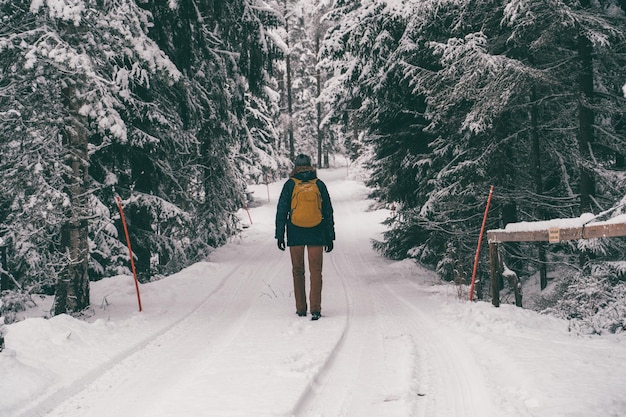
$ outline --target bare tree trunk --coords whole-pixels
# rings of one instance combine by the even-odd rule
[[[321,104],[319,100],[321,93],[321,74],[319,68],[316,71],[316,96],[318,100],[316,104],[316,111],[317,121],[316,125],[317,135],[317,156],[318,166],[321,167],[328,168],[328,162],[324,163],[322,154],[323,150],[323,134],[321,126],[322,120],[322,113]],[[319,30],[316,30],[315,35],[315,51],[316,57],[318,56],[320,47],[320,38],[321,36]]]
[[[292,86],[291,54],[289,40],[289,27],[288,20],[285,16],[285,25],[286,37],[285,42],[287,46],[288,50],[286,54],[286,69],[287,87],[286,85],[287,93],[288,119],[288,134],[290,158],[292,161],[295,157],[295,150],[293,126],[293,109]],[[285,11],[285,15],[287,14],[287,0],[285,0],[284,3]]]
[[[593,45],[586,35],[580,33],[578,39],[578,54],[580,63],[579,86],[579,94],[580,94],[578,106],[579,114],[579,122],[578,141],[581,158],[579,191],[580,195],[580,213],[592,212],[592,200],[595,194],[595,182],[591,171],[587,165],[591,160],[591,152],[590,147],[593,142],[593,135],[594,113],[592,106],[594,96],[593,83]],[[589,7],[589,0],[583,0],[580,4],[584,7]]]
[[[9,277],[7,269],[8,269],[7,264],[7,248],[4,243],[1,237],[2,242],[0,244],[0,291],[9,290]]]
[[[537,97],[536,88],[533,86],[531,90],[531,108],[530,112],[531,124],[532,152],[533,167],[534,173],[535,191],[539,196],[543,196],[543,179],[542,172],[540,140],[539,134],[538,121]],[[542,241],[537,243],[540,265],[539,264],[540,278],[540,287],[543,291],[547,286],[547,258],[545,245]],[[540,220],[546,220],[544,210],[539,208],[537,214]]]
[[[579,121],[578,141],[580,156],[580,181],[579,185],[580,205],[580,213],[593,212],[593,198],[595,195],[595,182],[590,165],[592,161],[592,157],[591,146],[594,141],[593,125],[594,123],[594,111],[592,106],[594,97],[593,78],[593,46],[590,40],[581,30],[578,36],[578,55],[580,64],[579,85],[578,115]],[[584,250],[580,254],[579,264],[582,266],[588,261],[588,255]],[[584,8],[588,8],[590,4],[590,0],[582,0],[580,5]]]
[[[69,173],[66,177],[66,192],[70,201],[67,213],[67,219],[61,230],[61,241],[65,254],[65,266],[61,272],[56,287],[54,310],[55,315],[72,312],[79,312],[89,306],[90,300],[88,269],[88,226],[86,213],[88,204],[87,186],[88,170],[88,143],[84,117],[79,115],[80,102],[75,81],[68,81],[68,86],[63,89],[64,104],[68,110],[69,115],[64,134],[66,153],[65,161],[69,168]]]

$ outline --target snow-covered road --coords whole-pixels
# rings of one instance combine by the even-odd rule
[[[13,386],[18,400],[0,400],[0,416],[97,417],[123,416],[244,417],[284,416],[307,417],[491,417],[626,416],[626,342],[617,336],[588,338],[569,333],[566,322],[506,305],[497,310],[487,303],[472,303],[457,298],[458,287],[440,284],[434,275],[408,261],[392,263],[372,251],[370,239],[381,237],[386,210],[368,210],[367,189],[359,182],[346,180],[346,168],[319,172],[329,189],[335,210],[337,239],[334,251],[324,257],[323,318],[316,322],[295,316],[288,253],[277,250],[273,234],[274,207],[282,183],[254,189],[262,205],[251,210],[253,224],[237,239],[216,251],[208,262],[199,263],[171,277],[142,286],[144,313],[133,312],[133,286],[124,276],[94,283],[92,300],[104,300],[89,323],[65,317],[48,320],[30,319],[8,327],[7,351],[0,354],[0,370],[25,376],[6,387],[0,381],[0,393]]]

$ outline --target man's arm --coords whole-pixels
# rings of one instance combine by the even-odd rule
[[[323,221],[325,226],[326,236],[328,240],[332,242],[335,238],[334,219],[334,212],[330,196],[326,186],[323,182],[318,180],[318,185],[322,199],[322,211]]]
[[[276,217],[275,222],[275,238],[280,240],[284,240],[285,234],[285,229],[288,218],[289,213],[291,206],[291,196],[293,189],[293,181],[289,180],[284,184],[277,205]]]

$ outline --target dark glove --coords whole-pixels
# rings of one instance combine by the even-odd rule
[[[334,244],[332,240],[330,241],[329,241],[325,248],[325,252],[329,253],[330,252],[333,250],[334,246]]]
[[[279,250],[284,251],[285,249],[285,240],[283,239],[277,239],[277,246]]]

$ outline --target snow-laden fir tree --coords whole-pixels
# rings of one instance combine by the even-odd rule
[[[625,194],[618,170],[623,168],[624,143],[624,101],[619,92],[623,75],[624,12],[616,3],[582,5],[570,2],[414,1],[397,2],[373,1],[358,7],[340,8],[341,19],[330,31],[325,43],[326,56],[337,69],[327,96],[335,95],[334,111],[351,108],[375,150],[371,183],[378,198],[397,204],[399,214],[390,220],[391,229],[377,246],[388,255],[399,258],[410,256],[437,267],[444,279],[466,279],[472,262],[490,184],[497,187],[487,228],[499,227],[513,221],[579,216],[581,210],[599,212]],[[545,259],[545,248],[510,246],[511,255],[534,259]],[[592,68],[581,45],[581,39],[587,39],[592,47]],[[516,267],[530,273],[538,266],[517,263]],[[593,69],[593,90],[588,90],[589,68]]]
[[[324,156],[333,148],[333,144],[323,125],[323,120],[326,110],[319,98],[325,75],[318,63],[318,54],[321,41],[324,34],[325,24],[322,19],[328,6],[326,1],[289,1],[278,2],[275,6],[282,14],[282,26],[275,31],[275,35],[282,40],[282,49],[283,57],[282,64],[278,69],[278,73],[281,98],[281,123],[288,153],[292,160],[296,153],[305,153],[311,155],[318,167],[324,167]]]
[[[92,1],[35,1],[1,2],[3,24],[0,33],[1,102],[0,125],[4,173],[0,185],[2,195],[1,232],[9,243],[9,269],[18,283],[35,291],[43,287],[54,288],[69,266],[80,265],[80,278],[67,280],[68,297],[59,298],[57,312],[82,310],[88,303],[87,258],[92,278],[128,272],[128,258],[114,197],[122,195],[140,278],[147,279],[154,273],[172,272],[203,256],[237,230],[234,212],[241,206],[246,173],[276,169],[272,159],[274,132],[270,111],[272,96],[265,88],[273,54],[264,24],[275,25],[274,12],[260,4],[245,1],[203,6],[193,2],[141,3],[141,8],[133,1],[100,2]],[[79,298],[69,292],[84,289],[79,302],[71,304],[66,300]]]
[[[3,128],[8,132],[5,143],[10,147],[21,141],[28,142],[27,149],[40,140],[39,152],[26,154],[26,165],[35,176],[52,180],[51,187],[29,197],[35,209],[31,210],[20,198],[25,190],[9,178],[3,178],[4,188],[15,188],[14,199],[3,222],[12,233],[13,249],[29,248],[46,262],[38,262],[32,257],[13,257],[13,272],[24,276],[23,280],[44,283],[51,279],[58,291],[55,303],[55,313],[81,310],[89,304],[87,265],[88,260],[89,178],[88,168],[93,154],[114,141],[128,142],[128,130],[120,112],[124,100],[133,100],[129,87],[133,83],[148,84],[152,75],[174,80],[180,75],[174,67],[145,35],[149,17],[132,2],[118,2],[101,9],[88,2],[23,2],[3,3],[4,28],[0,42],[8,87],[22,80],[26,94],[3,96],[6,101],[3,106],[14,115]],[[42,219],[46,228],[38,227],[22,239],[18,235],[29,227],[21,228],[19,222],[35,225],[43,223],[37,219]],[[25,262],[37,262],[38,268],[26,267]],[[34,93],[40,101],[27,101]],[[8,67],[6,59],[10,56],[13,64]],[[28,172],[18,172],[17,180]],[[22,210],[26,216],[14,216]],[[10,220],[19,217],[17,223]]]

